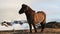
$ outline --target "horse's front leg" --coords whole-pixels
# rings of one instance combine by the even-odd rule
[[[32,28],[31,23],[29,23],[30,31],[31,34],[32,32]]]

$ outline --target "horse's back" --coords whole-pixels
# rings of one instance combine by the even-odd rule
[[[34,14],[34,23],[37,24],[42,22],[45,18],[45,14],[42,10],[41,13],[39,10],[38,12]]]

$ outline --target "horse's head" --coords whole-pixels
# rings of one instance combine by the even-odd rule
[[[19,9],[19,14],[21,14],[27,11],[28,9],[27,10],[27,5],[23,4],[22,5],[22,6],[20,10]]]

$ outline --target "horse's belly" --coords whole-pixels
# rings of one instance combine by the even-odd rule
[[[42,14],[35,14],[34,17],[34,23],[36,24],[41,23],[44,19],[44,15]]]

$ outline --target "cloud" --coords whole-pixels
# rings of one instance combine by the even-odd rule
[[[60,0],[33,0],[32,3],[31,7],[36,11],[37,11],[41,10],[45,12],[47,17],[47,21],[50,21],[52,19],[56,19],[56,18],[60,19],[59,15],[60,17],[59,13],[60,15],[60,1],[59,3]]]
[[[19,13],[18,15],[18,11],[20,10],[22,4],[25,4],[30,5],[30,3],[31,5],[30,0],[0,0],[0,21],[4,21],[4,20],[8,21],[15,20],[26,20],[26,18],[24,14],[20,15]]]
[[[40,11],[41,10],[44,11],[47,14],[47,19],[52,19],[53,18],[52,16],[54,16],[54,18],[56,18],[55,16],[58,16],[58,19],[60,15],[59,14],[60,14],[60,4],[59,4],[60,2],[59,2],[60,0],[0,0],[0,18],[1,20],[0,21],[4,21],[4,20],[24,20],[25,19],[26,20],[26,17],[25,14],[22,14],[22,15],[18,14],[18,11],[20,10],[22,4],[26,4],[29,5],[32,9],[36,11]],[[50,17],[51,16],[51,17]]]

